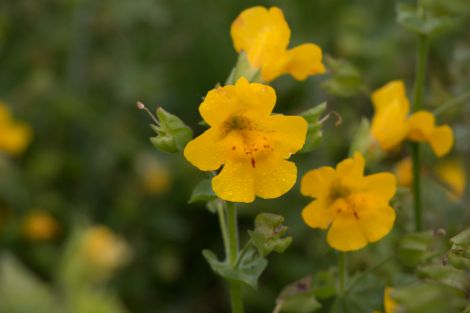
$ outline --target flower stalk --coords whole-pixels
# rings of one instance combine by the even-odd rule
[[[226,205],[227,211],[227,216],[228,246],[228,253],[227,258],[229,263],[231,267],[235,267],[237,265],[237,261],[239,252],[238,233],[237,217],[237,213],[235,203],[226,201]],[[231,303],[232,313],[244,313],[243,304],[243,291],[241,282],[232,280],[230,280],[229,283]]]
[[[412,107],[413,112],[421,110],[423,102],[424,89],[426,73],[426,69],[428,53],[428,48],[429,44],[427,35],[419,34],[418,41],[418,46],[416,70],[414,87],[413,108]],[[415,231],[421,231],[423,227],[422,222],[422,210],[421,187],[421,183],[420,170],[421,166],[420,145],[418,142],[411,142],[411,154],[413,166],[413,183],[412,187],[414,203],[415,225]],[[420,14],[423,14],[423,9],[419,7],[418,9]]]
[[[347,255],[346,252],[339,252],[338,259],[338,264],[339,290],[339,294],[342,295],[346,291],[346,287],[348,278],[347,259]]]

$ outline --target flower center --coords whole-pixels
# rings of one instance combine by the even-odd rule
[[[233,154],[240,158],[246,159],[251,162],[252,167],[256,167],[256,160],[265,156],[274,150],[268,136],[269,131],[263,129],[254,121],[246,116],[236,115],[232,115],[222,124],[222,138],[228,139],[229,148]]]

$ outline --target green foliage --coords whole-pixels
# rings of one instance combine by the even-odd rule
[[[288,228],[283,225],[284,219],[282,216],[268,213],[259,213],[255,219],[255,229],[252,231],[248,231],[253,245],[258,249],[258,253],[263,257],[269,255],[273,250],[279,253],[283,253],[288,248],[292,241],[292,237],[280,238],[287,232]]]
[[[237,62],[235,66],[231,71],[230,74],[224,85],[235,84],[239,78],[244,77],[250,82],[261,82],[261,73],[259,69],[252,67],[245,52],[241,51],[239,54]]]
[[[185,146],[193,137],[193,132],[180,118],[164,110],[163,108],[159,107],[156,112],[156,116],[159,123],[158,125],[151,125],[152,129],[156,132],[157,136],[153,137],[150,139],[153,145],[159,150],[170,153],[181,152]]]
[[[433,255],[433,251],[431,249],[432,246],[438,238],[438,232],[428,231],[423,232],[406,234],[400,240],[398,244],[397,251],[397,256],[400,261],[407,266],[413,267],[423,262]]]
[[[263,271],[266,269],[268,262],[265,258],[258,256],[256,249],[248,249],[246,252],[240,255],[236,263],[235,267],[233,267],[226,261],[222,262],[218,260],[216,255],[211,250],[203,250],[203,255],[211,267],[213,271],[225,279],[230,280],[234,280],[242,282],[254,288],[257,288],[259,278]]]
[[[286,286],[281,292],[276,300],[276,304],[279,309],[279,312],[306,313],[314,312],[321,308],[322,306],[315,297],[314,291],[312,288],[312,280],[310,276],[308,276]]]
[[[424,13],[418,12],[417,8],[413,6],[405,4],[399,4],[397,7],[397,22],[410,31],[423,35],[434,36],[448,32],[454,29],[459,25],[459,21],[457,18],[446,15],[438,15],[428,10]]]
[[[461,269],[470,269],[470,228],[464,231],[451,238],[450,241],[452,244],[451,248],[447,255],[448,261],[455,267]]]
[[[359,92],[363,86],[363,80],[360,71],[351,63],[347,61],[343,60],[337,60],[330,57],[325,59],[326,65],[330,72],[330,77],[322,83],[322,87],[329,93],[336,96],[345,97],[349,97],[353,96]]]
[[[211,179],[208,178],[200,181],[193,190],[189,200],[188,203],[201,202],[209,202],[214,200],[217,198],[215,194],[212,189],[211,183]]]
[[[305,111],[300,114],[307,122],[308,126],[305,144],[299,152],[300,153],[307,153],[312,151],[316,149],[320,143],[323,135],[321,128],[322,124],[319,119],[326,109],[327,106],[326,101],[320,104]]]

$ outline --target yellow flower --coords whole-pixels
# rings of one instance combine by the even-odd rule
[[[411,158],[407,157],[398,162],[395,167],[395,171],[394,171],[396,176],[398,185],[404,187],[409,187],[411,186],[413,181],[412,164]]]
[[[141,182],[144,192],[151,194],[157,195],[165,193],[168,189],[170,185],[170,179],[171,177],[169,172],[162,162],[161,162],[152,155],[142,154],[136,160],[136,169],[140,177]]]
[[[262,198],[276,198],[289,191],[296,181],[297,171],[295,164],[286,160],[292,154],[301,149],[305,141],[307,129],[307,122],[300,116],[270,115],[277,99],[274,89],[266,85],[254,83],[249,83],[243,76],[235,84],[210,90],[199,108],[200,114],[211,127],[201,135],[188,143],[184,150],[184,155],[188,161],[203,171],[209,171],[216,170],[224,165],[222,170],[212,181],[213,190],[222,199],[235,202],[253,202],[256,195]]]
[[[15,121],[12,117],[10,112],[8,108],[5,104],[0,101],[0,149],[12,155],[18,155],[22,153],[30,143],[32,136],[32,130],[27,124],[20,122]]]
[[[50,214],[45,211],[41,210],[36,210],[27,215],[23,225],[23,232],[26,237],[30,240],[35,241],[41,241],[53,239],[58,233],[59,229],[58,225],[56,221]]]
[[[450,189],[449,196],[452,200],[457,200],[463,197],[465,191],[466,181],[466,176],[465,169],[463,164],[460,160],[456,159],[452,159],[450,160],[446,160],[441,162],[436,166],[435,171],[436,176]]]
[[[372,95],[372,99],[374,106],[375,114],[372,120],[371,131],[372,137],[376,139],[383,150],[390,150],[396,147],[405,139],[417,142],[428,142],[436,155],[440,157],[448,153],[452,147],[453,143],[453,134],[452,130],[448,125],[436,126],[434,116],[429,112],[424,110],[416,112],[409,116],[410,105],[405,93],[405,87],[403,81],[392,81],[376,91]]]
[[[90,264],[99,269],[112,271],[127,263],[130,257],[130,253],[129,248],[125,242],[114,234],[110,229],[104,226],[94,226],[88,230],[85,234],[82,246],[85,258]]]
[[[396,313],[397,311],[397,305],[395,301],[391,298],[391,295],[390,295],[394,288],[386,287],[384,291],[384,303],[385,313]],[[372,313],[380,313],[379,311],[375,311]]]
[[[361,249],[366,246],[368,242],[378,241],[390,232],[395,220],[395,210],[389,206],[389,202],[396,192],[396,180],[393,174],[387,173],[380,173],[364,177],[364,159],[362,155],[356,152],[353,158],[346,159],[337,165],[336,169],[325,167],[310,171],[304,175],[301,181],[301,194],[315,198],[302,212],[302,218],[307,225],[313,228],[328,229],[327,240],[330,246],[341,251],[349,251]]]
[[[284,74],[290,74],[298,80],[305,80],[307,76],[324,73],[325,69],[322,63],[322,51],[318,46],[312,43],[302,44],[291,49],[287,49],[290,38],[290,29],[284,17],[282,10],[276,7],[268,8],[257,6],[245,10],[236,18],[231,27],[231,35],[236,51],[239,52],[244,51],[247,55],[249,61],[252,66],[261,70],[261,75],[264,81],[268,82]]]

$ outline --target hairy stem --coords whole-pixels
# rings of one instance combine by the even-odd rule
[[[236,209],[235,204],[231,202],[227,202],[227,218],[228,240],[228,253],[227,258],[229,263],[231,267],[235,267],[236,265],[239,251],[238,236],[237,213]],[[231,280],[229,282],[232,313],[243,313],[244,310],[243,305],[243,287],[241,283],[237,281]]]
[[[348,278],[347,260],[347,256],[346,252],[339,252],[338,259],[338,264],[339,290],[339,294],[343,294],[345,292]]]

